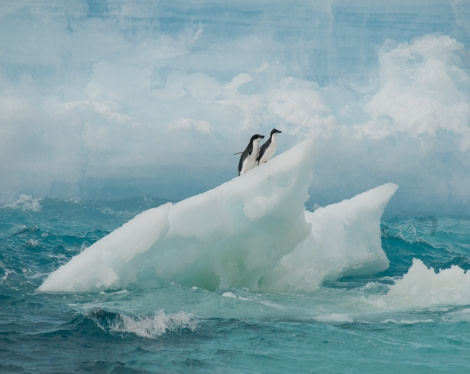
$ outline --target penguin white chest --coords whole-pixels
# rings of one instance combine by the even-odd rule
[[[256,166],[256,162],[259,152],[259,140],[254,140],[253,145],[252,153],[250,154],[244,159],[242,169],[240,173],[240,174],[244,174],[245,173]]]

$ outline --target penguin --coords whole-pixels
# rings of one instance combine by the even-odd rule
[[[262,145],[257,159],[258,165],[264,163],[265,163],[270,160],[273,156],[276,150],[277,143],[276,142],[276,135],[277,133],[281,133],[283,132],[274,128],[271,132],[270,135],[269,139]]]
[[[241,155],[238,168],[239,175],[245,174],[248,171],[257,165],[257,161],[259,150],[259,141],[265,137],[262,135],[256,134],[252,136],[248,145]]]

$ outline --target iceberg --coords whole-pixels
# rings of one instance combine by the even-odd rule
[[[421,259],[414,258],[411,266],[408,271],[402,278],[396,279],[393,285],[391,285],[387,293],[376,300],[376,305],[393,309],[420,308],[425,308],[448,305],[467,305],[470,298],[470,271],[466,270],[453,264],[450,268],[440,269],[436,272],[434,268],[426,266]]]
[[[211,190],[173,204],[169,203],[143,212],[81,252],[48,276],[39,288],[39,292],[88,292],[136,287],[156,287],[167,282],[175,282],[184,286],[216,290],[232,288],[246,288],[252,290],[282,291],[290,289],[309,291],[319,287],[323,280],[340,277],[344,274],[378,272],[388,267],[388,261],[381,247],[380,236],[380,220],[385,206],[398,187],[390,182],[346,201],[310,212],[305,210],[313,167],[313,139],[308,139],[264,164]]]

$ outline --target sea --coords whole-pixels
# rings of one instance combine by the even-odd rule
[[[469,373],[470,366],[470,216],[402,216],[385,211],[380,227],[382,247],[390,263],[386,270],[377,274],[346,276],[333,280],[326,280],[316,290],[272,292],[237,288],[209,290],[171,282],[143,288],[133,287],[95,292],[41,293],[36,290],[49,274],[91,245],[141,212],[167,202],[148,195],[121,200],[79,201],[48,198],[37,199],[24,195],[17,201],[0,207],[0,373],[351,373]]]

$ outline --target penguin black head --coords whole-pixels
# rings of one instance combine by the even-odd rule
[[[250,143],[254,143],[252,142],[255,141],[257,139],[262,139],[265,137],[262,135],[256,134],[252,136],[250,140]]]
[[[271,132],[271,136],[272,135],[276,133],[282,133],[282,131],[278,130],[274,128],[273,128]]]

